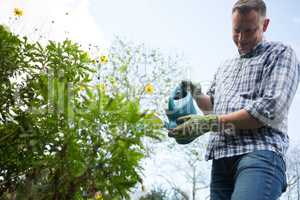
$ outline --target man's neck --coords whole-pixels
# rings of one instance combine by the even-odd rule
[[[266,40],[263,39],[258,42],[257,43],[251,50],[246,53],[241,53],[239,52],[240,57],[247,57],[247,55],[249,55],[255,52],[258,47]]]

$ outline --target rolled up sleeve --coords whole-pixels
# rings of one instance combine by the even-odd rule
[[[262,75],[262,80],[260,88],[260,93],[259,97],[251,101],[244,109],[248,111],[248,113],[262,123],[268,126],[275,127],[286,118],[291,104],[294,97],[296,93],[299,82],[300,66],[298,61],[294,52],[290,47],[286,47],[279,52],[275,56],[271,57],[269,62],[264,67]]]

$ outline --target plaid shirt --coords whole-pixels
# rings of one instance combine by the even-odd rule
[[[220,66],[207,93],[211,97],[213,104],[213,114],[225,114],[237,111],[243,109],[247,110],[249,114],[264,124],[263,127],[256,129],[246,129],[242,130],[232,129],[227,129],[221,132],[211,132],[209,142],[207,149],[206,160],[239,155],[251,152],[255,150],[270,150],[276,152],[284,158],[289,145],[289,138],[287,134],[287,117],[289,108],[298,86],[300,75],[300,65],[296,57],[295,53],[291,48],[280,43],[262,41],[249,53],[227,61]]]

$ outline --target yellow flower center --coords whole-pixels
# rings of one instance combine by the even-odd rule
[[[106,56],[102,56],[100,57],[100,61],[102,64],[106,64],[108,61],[108,57]]]
[[[96,200],[103,200],[103,197],[101,193],[100,192],[96,192],[95,197]]]
[[[145,87],[145,92],[150,95],[153,94],[154,90],[154,87],[152,83],[148,83]]]
[[[14,10],[14,14],[16,17],[20,17],[23,16],[24,12],[21,8],[15,8]]]

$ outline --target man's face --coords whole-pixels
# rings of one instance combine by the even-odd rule
[[[233,37],[233,39],[241,55],[250,52],[261,40],[262,42],[263,34],[267,29],[269,23],[269,19],[263,19],[259,14],[259,13],[254,10],[252,10],[245,14],[241,14],[237,9],[232,15]]]

